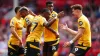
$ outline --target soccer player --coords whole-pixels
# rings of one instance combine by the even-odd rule
[[[10,22],[11,36],[8,42],[8,56],[24,56],[24,48],[22,46],[22,30],[24,23],[23,22],[23,18],[21,16],[19,12],[19,9],[22,7],[16,7],[15,10],[16,16],[12,18]]]
[[[51,30],[53,29],[47,27],[55,21],[55,19],[51,20],[48,22],[47,22],[45,18],[49,18],[50,14],[50,11],[47,9],[45,9],[43,10],[41,15],[35,16],[35,18],[33,18],[33,21],[32,19],[30,23],[30,19],[27,19],[28,23],[30,26],[28,26],[28,28],[29,32],[28,30],[29,34],[26,40],[26,54],[24,55],[29,56],[40,56],[40,50],[39,46],[40,42],[40,38],[43,32],[44,28],[44,26],[56,34],[56,35],[58,34],[54,31]],[[28,10],[27,10],[24,8],[23,7],[20,11],[20,12],[22,16],[22,17],[26,17],[28,14]],[[24,14],[27,13],[26,15]]]
[[[59,41],[59,37],[57,36],[56,38],[56,35],[52,32],[46,28],[45,27],[44,34],[44,41],[43,52],[43,56],[53,56],[55,52],[56,53],[57,53],[56,50],[57,52]],[[57,18],[61,18],[59,17],[63,16],[64,12],[63,11],[57,14],[54,10],[53,12],[54,7],[53,2],[49,1],[50,2],[46,2],[46,8],[50,10],[51,14],[50,15],[50,19],[46,20],[48,21],[55,18],[56,20],[55,21],[50,27],[54,30],[59,34],[58,31],[58,27],[59,19]]]
[[[78,41],[78,44],[75,46],[74,47],[71,51],[72,52],[68,55],[71,56],[85,56],[86,52],[90,49],[91,45],[91,32],[90,23],[86,16],[82,13],[82,6],[78,4],[73,5],[71,6],[72,10],[72,15],[73,13],[74,17],[78,19],[78,31],[75,31],[69,28],[68,28],[67,24],[65,25],[61,25],[61,27],[64,31],[65,30],[70,33],[74,35],[75,36],[71,41],[67,42],[64,43],[64,47],[68,47],[69,46],[73,43],[77,41]]]

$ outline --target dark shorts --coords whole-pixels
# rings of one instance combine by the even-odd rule
[[[16,46],[18,45],[13,45],[9,44],[8,51],[8,56],[20,56],[18,55],[24,54],[24,48],[22,47]]]
[[[71,51],[71,53],[72,53],[76,56],[85,56],[86,52],[91,48],[89,47],[83,46],[78,44],[78,45],[74,47]]]
[[[40,42],[26,42],[25,52],[25,56],[40,56],[40,47],[38,46],[40,46],[39,43]]]
[[[58,46],[59,44],[57,39],[56,41],[44,42],[43,51],[44,52],[50,52],[54,53],[55,52],[58,50]]]

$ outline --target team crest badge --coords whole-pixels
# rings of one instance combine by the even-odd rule
[[[84,24],[83,23],[82,21],[79,21],[79,24],[80,26]]]

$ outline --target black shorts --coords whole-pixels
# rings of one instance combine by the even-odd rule
[[[22,47],[16,46],[18,45],[13,45],[9,44],[8,49],[8,56],[18,56],[22,54],[24,54],[24,48]]]
[[[71,53],[72,53],[76,56],[85,56],[86,52],[91,48],[89,47],[83,46],[78,44],[78,45],[74,47],[71,51]]]
[[[44,52],[55,52],[59,49],[58,48],[59,43],[57,42],[60,40],[54,40],[56,41],[44,42],[43,51]]]
[[[39,42],[26,42],[25,52],[25,56],[40,56],[40,50],[39,45],[40,47]]]

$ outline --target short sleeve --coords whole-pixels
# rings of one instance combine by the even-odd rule
[[[79,28],[82,28],[80,27],[85,28],[86,26],[86,22],[85,24],[84,20],[79,20],[78,23]]]
[[[16,21],[12,18],[10,22],[10,27],[15,27],[16,23]]]
[[[50,16],[52,18],[58,18],[58,14],[54,11],[53,12]]]
[[[44,23],[48,23],[47,22],[45,18],[40,18],[40,21],[39,21],[42,26],[43,26]]]

